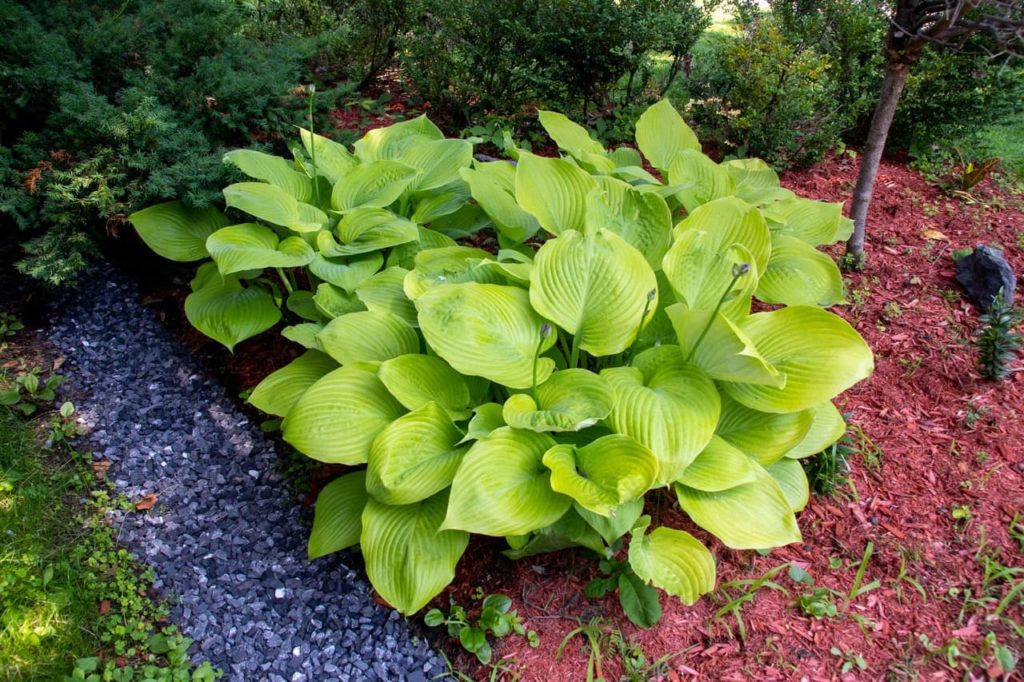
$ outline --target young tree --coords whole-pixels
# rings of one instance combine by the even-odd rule
[[[959,51],[982,50],[992,58],[1024,54],[1024,0],[894,0],[886,41],[886,67],[884,80],[864,149],[858,179],[854,190],[851,213],[856,228],[847,244],[847,254],[859,268],[864,262],[865,225],[875,180],[890,127],[910,70],[926,47]]]

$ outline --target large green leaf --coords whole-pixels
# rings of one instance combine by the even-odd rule
[[[224,156],[224,160],[234,165],[248,176],[268,183],[284,190],[298,201],[309,202],[313,197],[313,184],[309,177],[295,169],[293,164],[283,158],[250,149],[237,149],[229,152]]]
[[[502,414],[502,405],[497,403],[484,403],[474,408],[473,415],[467,426],[467,432],[462,442],[482,439],[501,427],[506,426]]]
[[[794,512],[803,511],[809,499],[809,483],[802,465],[794,459],[783,459],[767,467],[767,471],[781,488]]]
[[[700,144],[696,136],[667,99],[662,99],[641,115],[636,124],[636,139],[637,145],[643,154],[654,167],[664,172],[668,171],[680,152],[688,149],[700,152]]]
[[[151,206],[130,215],[129,220],[145,243],[160,256],[171,260],[185,262],[200,260],[207,257],[206,241],[209,236],[231,222],[216,208],[197,209],[191,208],[177,201],[172,201]]]
[[[610,355],[624,351],[635,340],[646,308],[651,316],[657,305],[657,284],[654,272],[642,254],[613,232],[600,229],[585,235],[574,230],[567,230],[558,237],[545,243],[538,252],[531,273],[530,302],[540,314],[576,336],[580,348],[595,356]],[[652,290],[655,294],[655,300],[647,299]]]
[[[322,489],[317,497],[312,531],[308,543],[308,556],[310,560],[357,545],[362,531],[361,517],[367,501],[366,471],[357,471],[337,478]]]
[[[595,513],[583,507],[578,503],[574,503],[574,509],[602,538],[608,546],[612,545],[635,525],[637,520],[643,512],[644,501],[641,497],[626,502],[612,509],[607,516]]]
[[[348,171],[343,178],[335,184],[331,198],[332,206],[339,212],[361,207],[383,208],[395,201],[413,182],[419,171],[398,161],[380,160],[358,165]]]
[[[415,257],[423,251],[456,246],[456,242],[447,235],[432,229],[417,227],[418,238],[395,247],[390,250],[386,263],[387,267],[401,267],[407,270],[415,268]]]
[[[787,413],[770,413],[754,410],[732,399],[727,394],[722,396],[722,413],[716,430],[716,434],[766,467],[779,460],[787,452],[801,442],[809,431],[814,420],[813,411],[809,410]]]
[[[591,426],[607,416],[615,403],[615,394],[607,383],[599,376],[584,369],[568,369],[554,372],[549,379],[537,388],[538,405],[530,394],[524,393],[511,395],[504,405],[503,412],[504,421],[510,426],[539,432],[550,431],[576,431]]]
[[[720,399],[713,382],[696,367],[683,363],[677,347],[662,346],[642,353],[637,358],[643,367],[621,367],[604,370],[601,374],[614,389],[617,397],[615,406],[606,421],[615,432],[629,436],[650,449],[659,460],[659,470],[655,484],[662,485],[675,481],[710,441],[719,417]]]
[[[836,241],[841,232],[842,204],[821,202],[799,197],[794,197],[772,204],[766,211],[766,216],[777,223],[781,232],[813,246],[830,244]]]
[[[672,223],[671,213],[665,200],[658,194],[636,190],[626,183],[611,177],[596,177],[597,187],[590,192],[587,198],[585,226],[587,232],[592,232],[605,228],[617,234],[643,254],[653,269],[660,269],[671,239]]]
[[[348,258],[327,258],[318,253],[309,264],[309,270],[319,278],[350,293],[354,292],[356,287],[376,273],[381,267],[384,261],[383,257],[378,251]]]
[[[399,158],[409,146],[432,140],[439,140],[444,138],[443,134],[424,114],[416,118],[368,131],[354,146],[357,155],[362,162],[393,159]]]
[[[540,330],[545,321],[531,309],[527,291],[514,287],[470,282],[430,288],[416,300],[420,328],[430,347],[460,373],[485,378],[512,388],[526,389],[534,383],[534,358],[538,348],[544,352],[556,342],[554,333],[542,340]],[[554,360],[541,357],[536,364],[536,382],[545,382],[554,368]]]
[[[433,401],[445,409],[453,419],[462,419],[468,416],[470,393],[466,382],[460,374],[439,358],[431,356],[415,354],[405,354],[383,362],[378,371],[378,376],[395,398],[405,407],[410,410],[416,410]]]
[[[789,501],[782,490],[768,473],[758,465],[754,464],[756,478],[753,482],[722,491],[713,492],[701,491],[677,483],[675,490],[681,507],[697,525],[716,536],[727,546],[733,549],[766,549],[802,541],[801,535]]]
[[[562,159],[541,157],[523,152],[518,163],[516,174],[515,196],[518,203],[524,210],[536,217],[540,225],[549,232],[557,235],[566,230],[582,230],[584,226],[587,195],[595,185],[593,178],[580,168]]]
[[[354,156],[342,145],[326,137],[319,135],[311,135],[309,130],[300,127],[300,135],[306,151],[312,158],[315,152],[317,174],[323,176],[333,185],[339,181],[348,171],[358,163]]]
[[[222,228],[208,237],[206,247],[221,273],[225,275],[252,270],[261,270],[265,268],[278,268],[299,267],[309,264],[314,256],[314,250],[300,237],[288,237],[282,240],[269,228],[253,223],[243,223]]]
[[[555,446],[555,441],[545,434],[502,427],[476,442],[465,455],[453,481],[447,515],[441,527],[494,536],[523,535],[553,524],[569,509],[572,499],[551,489],[551,471],[543,465],[543,453]]]
[[[826,307],[846,302],[842,277],[838,267],[832,258],[799,239],[777,233],[772,236],[772,251],[767,270],[762,274],[755,293],[758,298],[767,303],[791,305],[812,305]]]
[[[483,262],[489,259],[491,254],[483,250],[464,246],[451,246],[422,251],[416,255],[414,269],[406,276],[403,286],[405,295],[410,299],[415,300],[431,287],[464,282],[505,283],[501,273],[479,266]]]
[[[722,315],[733,320],[748,315],[750,310],[750,301],[759,279],[759,273],[749,250],[737,243],[727,247],[717,244],[714,236],[699,230],[687,230],[678,237],[664,259],[664,270],[678,301],[693,310],[712,311],[717,307]],[[749,266],[739,279],[735,279],[736,267]]]
[[[315,207],[298,201],[287,191],[273,185],[257,182],[241,182],[224,187],[223,193],[226,205],[244,212],[266,222],[291,229],[297,232],[316,232],[325,227],[328,221],[327,215]]]
[[[449,486],[468,446],[456,446],[463,435],[443,408],[434,402],[429,402],[390,423],[374,440],[369,457],[366,482],[367,491],[379,502],[395,505],[411,504],[425,499]]]
[[[767,412],[792,412],[807,409],[829,400],[871,374],[874,365],[871,351],[859,334],[842,319],[817,307],[794,306],[775,311],[753,315],[740,323],[740,328],[768,361],[787,377],[783,388],[741,383],[723,383],[723,388],[735,399],[751,408]]]
[[[317,290],[312,299],[317,311],[327,318],[332,319],[346,314],[365,310],[365,306],[356,296],[326,282],[318,285]]]
[[[681,202],[688,213],[692,214],[699,206],[720,198],[731,196],[735,190],[735,185],[731,176],[727,170],[699,151],[688,149],[680,151],[668,169],[668,185],[680,188],[675,196]]]
[[[648,534],[644,534],[646,522],[633,531],[628,553],[630,567],[644,581],[662,589],[667,593],[680,598],[683,603],[690,605],[696,602],[699,597],[714,590],[716,575],[715,561],[710,552],[700,541],[684,531],[663,527],[656,528]]]
[[[370,311],[392,314],[411,327],[418,325],[416,309],[412,302],[407,297],[403,288],[403,283],[409,271],[400,267],[391,267],[374,275],[357,286],[355,290],[356,295]]]
[[[508,167],[512,173],[511,187],[506,186],[498,174],[482,170],[491,164],[485,164],[473,170],[463,169],[461,177],[469,184],[473,198],[488,216],[500,234],[512,242],[522,242],[532,237],[540,228],[540,224],[534,216],[527,212],[517,203],[514,192],[514,173],[511,166],[503,162],[496,162]]]
[[[337,362],[328,356],[316,350],[309,350],[288,364],[264,378],[250,394],[248,402],[264,412],[284,418],[306,390],[322,377],[338,367]]]
[[[358,208],[346,213],[337,226],[337,234],[342,244],[335,243],[329,231],[322,231],[317,235],[319,251],[326,257],[348,256],[380,250],[417,240],[419,236],[417,225],[386,210],[377,208]]]
[[[368,578],[381,597],[401,613],[410,615],[421,609],[453,580],[456,565],[468,545],[469,535],[464,532],[438,529],[448,503],[447,494],[443,492],[419,503],[392,507],[369,498],[363,513],[360,543]]]
[[[586,446],[578,448],[567,444],[557,445],[544,453],[543,462],[551,471],[550,484],[553,490],[568,495],[584,508],[600,515],[609,516],[613,509],[624,503],[642,497],[652,484],[658,471],[658,461],[649,449],[627,436],[613,434],[599,438]]]
[[[716,252],[724,252],[730,245],[739,244],[750,252],[758,273],[763,273],[767,265],[771,252],[771,234],[765,221],[760,212],[748,203],[734,197],[725,197],[710,202],[689,213],[673,230],[676,240],[691,229],[707,233],[706,247]]]
[[[711,317],[711,312],[704,310],[689,310],[684,304],[678,303],[664,309],[675,331],[683,354],[691,357],[693,363],[717,380],[764,384],[774,386],[784,386],[787,378],[763,357],[751,339],[732,321],[721,314]]]
[[[473,146],[469,141],[457,139],[444,139],[440,140],[426,141],[407,147],[400,159],[401,162],[417,170],[418,174],[407,188],[411,192],[434,190],[445,186],[460,178],[459,170],[469,166],[473,159]]]
[[[750,457],[717,435],[711,439],[707,446],[686,469],[678,480],[682,485],[699,490],[710,492],[725,490],[754,481],[756,476],[753,463]]]
[[[823,451],[841,438],[846,431],[847,426],[843,416],[831,401],[827,401],[812,409],[814,418],[811,426],[802,440],[785,454],[786,458],[798,459],[811,456]]]
[[[576,509],[571,506],[558,521],[529,535],[523,536],[509,536],[507,539],[511,548],[502,552],[506,557],[515,560],[578,546],[586,547],[601,555],[605,555],[605,547],[599,534],[586,523]]]
[[[331,320],[316,337],[325,352],[343,365],[368,361],[385,361],[406,354],[420,352],[419,338],[414,330],[393,314],[376,311],[361,311],[346,314]]]
[[[728,171],[734,182],[736,196],[751,204],[761,205],[793,197],[793,193],[780,187],[777,173],[761,159],[751,158],[747,159],[734,159],[723,163],[722,166]]]
[[[244,288],[236,276],[215,276],[186,298],[184,306],[187,319],[196,329],[232,350],[236,344],[269,329],[281,319],[281,313],[272,296],[262,288],[251,285]]]
[[[353,465],[367,462],[371,445],[377,434],[404,412],[402,407],[390,394],[384,385],[372,372],[353,367],[343,367],[329,373],[310,387],[297,402],[282,424],[283,438],[302,453],[320,461]]]
[[[539,122],[558,147],[581,161],[591,154],[604,155],[605,151],[601,143],[592,138],[586,128],[572,121],[560,113],[542,110],[538,110],[538,116]]]

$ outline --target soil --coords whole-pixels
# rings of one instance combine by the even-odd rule
[[[467,606],[476,587],[509,595],[525,625],[540,635],[540,647],[530,648],[523,637],[509,636],[495,643],[495,652],[521,680],[582,680],[587,675],[589,649],[582,634],[559,646],[575,630],[593,619],[605,634],[617,633],[650,663],[663,660],[663,665],[638,669],[633,679],[793,680],[926,679],[1003,676],[984,640],[991,631],[1000,644],[1024,655],[1024,642],[1005,619],[1023,620],[1019,603],[1005,608],[1000,619],[991,615],[1010,587],[1006,581],[984,581],[986,564],[1024,568],[1024,540],[1010,535],[1011,522],[1024,508],[1024,370],[999,384],[980,377],[973,339],[980,311],[960,296],[951,253],[981,242],[1000,244],[1015,271],[1024,273],[1024,201],[985,182],[969,198],[947,196],[900,161],[883,161],[869,218],[868,269],[848,276],[851,304],[834,310],[860,331],[876,354],[875,374],[836,400],[853,428],[849,483],[831,497],[814,496],[799,517],[804,542],[761,554],[731,551],[691,524],[665,495],[648,509],[658,523],[685,529],[707,543],[717,557],[720,592],[688,607],[664,595],[662,622],[647,631],[634,627],[624,616],[614,596],[594,601],[582,596],[585,583],[597,575],[597,563],[572,550],[513,562],[501,557],[502,541],[474,538],[460,564],[456,581],[434,604],[445,608],[450,597]],[[249,387],[295,355],[271,333],[245,342],[231,356],[190,328],[180,310],[190,273],[180,268],[151,269],[152,259],[136,270],[152,294],[147,300],[236,392]],[[846,202],[856,177],[858,162],[842,154],[808,170],[784,173],[782,183],[804,197]],[[795,583],[783,569],[772,579],[779,589],[762,588],[742,605],[743,638],[734,615],[722,614],[724,582],[756,579],[790,561],[814,578],[814,587]],[[874,549],[860,584],[879,586],[854,599],[834,597],[835,617],[811,618],[796,605],[797,598],[821,587],[848,594],[869,542]],[[609,680],[628,673],[611,638],[604,641],[600,673]],[[451,641],[448,655],[474,679],[485,679],[489,673]],[[338,112],[338,127],[356,126],[354,113]],[[331,472],[316,475],[308,501]],[[371,127],[388,124],[389,114],[370,121]]]

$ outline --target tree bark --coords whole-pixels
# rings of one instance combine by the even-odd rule
[[[856,263],[863,262],[866,222],[876,177],[894,115],[910,70],[910,64],[901,62],[889,62],[887,66],[882,88],[872,120],[861,162],[858,178],[854,191],[851,209],[851,216],[855,224],[854,231],[847,244],[846,252]]]

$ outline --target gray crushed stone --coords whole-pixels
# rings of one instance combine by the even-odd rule
[[[236,406],[227,391],[173,338],[152,313],[140,306],[138,288],[123,274],[107,270],[90,290],[70,297],[57,309],[48,337],[67,359],[68,383],[88,396],[77,408],[91,429],[89,440],[95,457],[113,462],[108,475],[130,500],[157,492],[158,502],[150,512],[125,514],[121,538],[138,557],[156,568],[156,588],[173,597],[173,619],[194,642],[191,653],[195,659],[205,658],[225,672],[224,679],[305,682],[328,680],[430,680],[448,670],[439,656],[410,633],[400,615],[376,604],[363,574],[346,565],[343,554],[308,562],[303,511],[289,497],[287,484],[274,472],[275,446]]]

